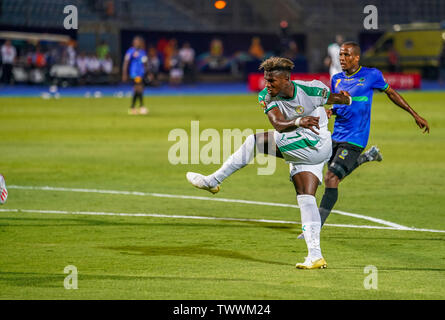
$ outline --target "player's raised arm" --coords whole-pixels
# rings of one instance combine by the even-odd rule
[[[426,120],[417,114],[410,106],[399,93],[390,87],[385,91],[385,92],[390,100],[395,104],[412,115],[416,123],[419,127],[420,129],[424,129],[423,133],[429,133],[430,129],[427,120]]]
[[[309,129],[315,133],[318,134],[318,133],[313,127],[320,129],[319,124],[319,117],[307,116],[299,118],[292,120],[286,120],[284,116],[280,110],[276,107],[269,110],[267,114],[268,118],[275,130],[281,133],[295,130],[296,128],[301,127]]]

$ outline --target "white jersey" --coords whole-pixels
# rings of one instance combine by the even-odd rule
[[[317,164],[325,161],[329,158],[331,151],[331,144],[330,133],[328,130],[328,119],[323,105],[327,102],[330,92],[329,88],[317,79],[309,82],[303,81],[292,81],[294,88],[294,93],[292,97],[287,99],[278,96],[272,97],[267,93],[267,89],[263,89],[259,95],[259,102],[266,114],[274,108],[278,108],[284,116],[286,120],[293,120],[299,117],[312,116],[319,117],[319,136],[309,129],[300,127],[293,131],[280,133],[275,131],[274,136],[277,146],[283,155],[286,161],[295,164]]]
[[[342,72],[342,68],[341,68],[339,56],[340,52],[340,46],[336,43],[332,43],[334,44],[329,45],[327,50],[331,61],[329,72],[331,77],[336,74]]]
[[[284,116],[286,120],[293,120],[299,117],[311,116],[320,117],[319,123],[320,129],[324,129],[327,130],[328,120],[325,110],[323,107],[326,103],[330,94],[330,89],[324,84],[321,81],[315,80],[309,82],[308,81],[292,81],[294,88],[294,94],[292,98],[286,99],[278,96],[272,97],[268,94],[266,88],[261,91],[259,95],[259,101],[264,110],[265,114],[275,107],[278,107]],[[311,132],[309,129],[304,129]]]

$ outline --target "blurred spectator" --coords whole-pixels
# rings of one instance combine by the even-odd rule
[[[36,48],[36,52],[32,54],[31,62],[33,67],[41,69],[46,67],[47,63],[46,62],[46,58],[44,53],[42,52],[40,47],[38,45]]]
[[[67,45],[66,48],[63,53],[63,59],[62,64],[66,64],[74,67],[76,64],[76,56],[75,43],[74,41],[70,41]]]
[[[159,85],[159,81],[158,79],[160,71],[161,63],[158,53],[155,47],[150,47],[148,51],[148,71],[147,75],[148,79],[148,85],[157,86]]]
[[[265,53],[263,48],[261,44],[261,41],[259,37],[253,37],[251,43],[249,50],[249,54],[256,59],[261,60],[264,58]]]
[[[168,71],[170,70],[172,66],[171,64],[172,64],[171,60],[174,54],[177,54],[177,40],[173,38],[169,40],[167,45],[164,48],[164,68],[167,72]]]
[[[60,62],[61,53],[60,52],[60,45],[56,44],[52,44],[54,45],[51,45],[49,50],[46,55],[47,65],[50,66],[54,65]]]
[[[165,48],[168,44],[168,41],[164,38],[160,38],[157,43],[157,44],[156,48],[158,53],[160,54],[162,59],[165,59]]]
[[[217,38],[213,38],[210,43],[209,52],[204,53],[198,56],[197,60],[200,71],[209,72],[207,71],[216,72],[231,72],[231,65],[229,60],[223,56],[224,49],[222,41]]]
[[[343,35],[337,34],[335,43],[330,44],[327,49],[329,55],[325,58],[324,63],[326,67],[329,67],[329,72],[331,77],[336,74],[342,72],[342,71],[339,58],[340,51],[340,47],[344,41]]]
[[[215,58],[219,58],[223,56],[223,50],[224,52],[222,40],[215,38],[211,41],[210,46],[210,55]]]
[[[86,56],[85,52],[81,52],[77,58],[76,61],[76,65],[79,71],[81,77],[83,80],[86,76],[88,71],[87,65],[88,63],[88,59]]]
[[[170,73],[169,71],[170,79],[170,84],[174,85],[178,85],[182,83],[183,75],[184,75],[182,62],[179,53],[180,52],[176,49],[175,48],[171,55],[170,60]]]
[[[103,74],[108,75],[112,73],[113,67],[113,62],[109,53],[103,58],[101,59],[99,58],[100,69]]]
[[[183,67],[184,75],[184,81],[188,83],[190,82],[194,82],[195,80],[195,50],[191,47],[189,42],[185,42],[182,47],[179,51],[179,56]]]
[[[210,55],[208,63],[209,68],[215,70],[222,69],[225,64],[225,60],[223,54],[224,50],[222,40],[216,38],[211,41],[210,46]]]
[[[10,40],[6,40],[6,42],[2,45],[1,49],[2,67],[2,77],[1,82],[8,84],[10,84],[12,79],[12,69],[16,58],[17,52],[14,46],[13,47]]]
[[[100,63],[95,54],[91,53],[88,55],[87,62],[87,70],[88,74],[92,76],[97,75],[100,73]]]
[[[108,54],[110,53],[110,49],[108,44],[104,41],[106,40],[102,40],[99,46],[97,46],[96,53],[97,56],[99,60],[104,59],[105,59]]]

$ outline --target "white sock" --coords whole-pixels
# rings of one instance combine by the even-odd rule
[[[239,149],[228,158],[218,170],[211,175],[206,177],[208,182],[211,187],[214,187],[218,184],[222,183],[224,179],[228,177],[236,171],[242,168],[248,164],[253,159],[255,151],[255,139],[254,135],[249,135]]]
[[[297,198],[298,204],[300,208],[301,214],[302,229],[307,246],[308,250],[308,255],[313,261],[322,257],[320,245],[320,235],[321,221],[320,216],[315,197],[311,195],[298,195]]]

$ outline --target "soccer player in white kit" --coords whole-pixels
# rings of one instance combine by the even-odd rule
[[[290,164],[290,176],[297,193],[297,200],[301,213],[302,228],[308,249],[308,255],[305,261],[295,266],[301,269],[310,269],[325,268],[327,264],[321,253],[320,242],[320,217],[315,196],[318,185],[322,182],[322,171],[324,163],[329,160],[332,150],[331,135],[327,128],[328,120],[323,105],[338,103],[351,104],[351,99],[346,92],[335,94],[330,92],[329,88],[319,81],[304,82],[300,81],[291,81],[291,71],[295,65],[287,58],[273,57],[264,61],[260,67],[264,72],[266,87],[259,95],[259,102],[275,130],[274,132],[266,132],[248,136],[242,146],[224,162],[220,168],[212,174],[207,176],[191,172],[186,175],[189,182],[196,187],[215,193],[220,190],[220,184],[229,176],[249,163],[253,159],[256,149],[260,152],[282,158]]]
[[[344,41],[343,36],[338,34],[337,36],[336,34],[336,42],[329,45],[327,49],[328,55],[328,59],[326,63],[329,67],[329,70],[331,79],[334,75],[343,71],[340,64],[339,53],[340,55],[340,47]]]

